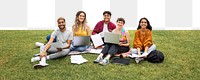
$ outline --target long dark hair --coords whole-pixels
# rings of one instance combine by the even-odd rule
[[[150,30],[152,30],[152,25],[151,27],[150,23],[147,18],[143,17],[145,18],[141,18],[139,22],[137,30],[141,28],[140,24],[143,19],[145,19],[147,22],[147,27],[146,28]]]

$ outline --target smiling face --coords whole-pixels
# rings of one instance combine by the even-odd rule
[[[109,22],[111,17],[110,15],[106,13],[106,14],[103,15],[103,17],[105,22]]]
[[[117,21],[117,24],[118,28],[121,28],[119,29],[123,28],[124,24],[124,22],[122,21]]]
[[[58,20],[58,26],[60,30],[61,30],[65,29],[65,25],[66,25],[65,21],[63,19],[59,19],[61,20]]]
[[[142,19],[140,23],[140,25],[142,29],[147,29],[145,28],[149,25],[147,25],[147,20],[143,19]]]
[[[80,13],[78,17],[79,22],[84,22],[85,18],[85,14],[84,13]]]

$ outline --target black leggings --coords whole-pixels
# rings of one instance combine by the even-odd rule
[[[125,46],[119,46],[118,44],[114,44],[106,43],[102,51],[101,52],[101,53],[106,54],[110,54],[112,56],[118,53],[118,54],[121,53],[128,52],[130,48]]]

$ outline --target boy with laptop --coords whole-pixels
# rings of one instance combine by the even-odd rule
[[[119,36],[120,36],[117,41],[118,42],[114,43],[112,41],[110,42],[108,41],[98,57],[97,57],[95,61],[94,59],[94,63],[98,63],[102,65],[105,65],[109,63],[109,61],[110,57],[116,55],[114,54],[128,52],[130,48],[129,49],[130,41],[130,36],[128,31],[123,28],[124,24],[125,24],[125,20],[122,18],[118,18],[116,22],[117,26],[116,29],[115,29],[111,32],[114,33],[118,35]],[[106,39],[107,33],[103,36],[105,36]],[[103,56],[106,55],[106,56],[103,60]]]
[[[32,58],[31,61],[32,62],[39,61],[39,64],[34,65],[35,70],[36,69],[44,67],[48,65],[46,62],[46,58],[47,60],[50,59],[55,59],[66,56],[70,51],[70,49],[69,48],[73,38],[73,35],[71,31],[66,29],[65,24],[66,26],[65,19],[63,17],[59,17],[57,21],[59,29],[54,31],[53,33],[52,31],[51,37],[47,44],[40,47],[40,55]],[[56,38],[54,37],[57,37],[56,40],[58,42],[54,43],[53,44],[53,40]],[[48,53],[49,55],[46,54]]]
[[[92,35],[94,35],[99,34],[101,37],[104,43],[104,32],[112,32],[116,27],[116,25],[110,21],[111,17],[111,15],[112,15],[110,11],[104,11],[103,14],[103,18],[104,20],[98,22],[94,28],[93,33],[92,31]]]

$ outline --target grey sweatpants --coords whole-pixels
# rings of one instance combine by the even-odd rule
[[[49,56],[49,59],[55,59],[66,56],[68,53],[69,55],[70,49],[63,49],[62,51],[58,51],[57,48],[56,48],[52,46],[50,46],[50,47],[47,51],[47,56]],[[45,45],[43,46],[41,46],[40,48],[40,52],[41,54],[44,49],[45,49]]]

